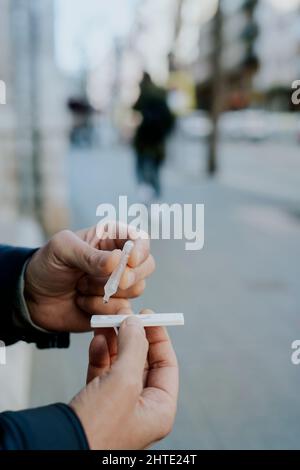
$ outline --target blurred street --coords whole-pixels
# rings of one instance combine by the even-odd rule
[[[199,144],[184,142],[178,135],[169,145],[168,163],[163,173],[165,202],[205,202],[205,248],[199,252],[187,252],[182,241],[152,241],[152,249],[157,262],[157,270],[148,283],[143,297],[134,303],[136,311],[144,307],[164,312],[183,311],[186,316],[186,327],[170,329],[180,362],[181,386],[179,410],[174,431],[160,446],[169,449],[300,448],[298,433],[300,424],[300,369],[290,363],[291,344],[300,334],[299,311],[300,293],[299,288],[300,266],[295,260],[300,259],[300,220],[299,205],[300,161],[298,148],[291,146],[289,153],[290,165],[286,165],[287,154],[284,146],[269,143],[257,144],[223,143],[220,178],[210,182],[200,175],[205,161],[204,146],[199,156],[195,153]],[[71,152],[68,160],[71,188],[70,197],[74,229],[96,223],[95,211],[99,202],[116,202],[119,194],[127,194],[130,199],[134,197],[137,188],[134,182],[133,161],[130,148],[112,143],[101,149],[87,152]],[[33,386],[33,404],[40,404],[52,400],[68,400],[84,382],[89,334],[84,337],[73,336],[71,350],[66,351],[36,352]],[[58,375],[56,384],[47,385],[48,370],[61,363],[62,378]],[[266,161],[274,151],[276,164],[271,170]],[[234,171],[231,175],[225,170],[230,163]]]
[[[158,203],[205,204],[205,243],[203,251],[185,251],[185,240],[152,240],[152,250],[158,266],[142,297],[134,302],[135,313],[145,307],[162,312],[185,312],[186,326],[170,329],[180,364],[180,396],[178,413],[173,433],[157,447],[169,449],[300,449],[300,366],[291,365],[292,343],[300,338],[300,151],[300,0],[128,0],[42,0],[0,0],[0,218],[0,243],[39,247],[62,229],[76,230],[97,224],[96,210],[99,203],[111,203],[118,209],[119,195],[128,196],[128,204],[150,200],[144,193],[154,194]],[[8,367],[1,369],[1,410],[16,410],[70,400],[84,385],[91,334],[73,335],[70,349],[37,350],[34,345],[20,343],[8,348]]]

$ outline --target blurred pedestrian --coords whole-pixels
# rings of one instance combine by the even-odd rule
[[[92,146],[93,142],[93,134],[94,130],[93,125],[93,109],[89,103],[85,99],[79,98],[70,98],[68,101],[67,106],[72,115],[72,127],[70,133],[70,141],[73,146],[81,148],[88,148]]]
[[[154,195],[159,198],[161,193],[160,174],[160,170],[165,158],[165,147],[166,139],[174,127],[175,119],[167,103],[167,94],[165,90],[155,85],[148,73],[144,73],[140,86],[141,91],[138,99],[133,108],[136,111],[140,113],[141,119],[140,123],[137,128],[133,143],[136,156],[136,172],[138,182],[142,191],[150,193],[150,197],[144,195],[143,199],[149,199]]]

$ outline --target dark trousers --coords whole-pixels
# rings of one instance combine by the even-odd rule
[[[160,176],[160,172],[161,162],[156,155],[151,154],[150,152],[144,153],[140,152],[136,154],[136,169],[137,179],[139,184],[147,184],[151,186],[154,190],[157,197],[159,197],[161,193]]]

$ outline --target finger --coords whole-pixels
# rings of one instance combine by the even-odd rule
[[[82,310],[91,314],[99,315],[103,314],[104,315],[113,315],[121,309],[125,309],[130,308],[130,302],[126,299],[110,298],[109,302],[105,304],[103,302],[103,298],[99,296],[76,296],[76,303]]]
[[[95,335],[90,345],[89,352],[89,362],[87,374],[87,384],[95,378],[100,376],[107,372],[110,368],[111,363],[108,345],[106,337],[103,335]]]
[[[149,255],[147,259],[142,263],[136,267],[132,268],[126,266],[125,270],[120,280],[119,286],[121,290],[125,290],[130,288],[139,282],[143,280],[151,275],[155,269],[155,262],[153,256]],[[77,287],[80,292],[84,294],[97,295],[102,295],[104,291],[104,286],[108,280],[108,276],[99,276],[99,271],[97,276],[83,276],[79,281]],[[102,270],[103,272],[108,270],[112,268],[112,263],[116,261],[109,258],[107,260],[107,268]]]
[[[127,389],[130,388],[132,396],[136,399],[139,395],[143,387],[143,379],[144,369],[147,357],[148,347],[148,343],[146,339],[145,331],[141,322],[136,316],[130,315],[122,324],[119,331],[118,340],[118,357],[113,367],[116,374],[121,378],[121,382]]]
[[[132,269],[127,266],[121,278],[119,285],[121,289],[126,289],[132,286],[141,280],[145,279],[152,274],[155,269],[155,262],[153,256],[149,255],[147,259],[143,263]]]
[[[70,298],[67,296],[63,298],[53,298],[53,302],[50,304],[45,303],[43,310],[44,314],[47,319],[47,330],[52,331],[61,332],[78,333],[91,331],[90,320],[90,314],[81,310],[76,304],[72,307],[70,312]],[[58,310],[63,313],[60,315],[55,315],[52,313]]]
[[[128,265],[133,268],[135,268],[141,264],[149,257],[150,251],[150,242],[149,238],[139,238],[135,240],[133,249],[132,250],[131,254],[128,261]]]
[[[94,329],[94,334],[97,335],[102,335],[106,338],[109,351],[111,365],[114,363],[117,358],[117,341],[118,335],[115,330],[114,328],[98,328]],[[128,315],[128,316],[133,314],[133,312],[131,308],[124,308],[116,312],[116,314],[121,315]]]
[[[176,414],[178,391],[178,369],[176,357],[169,337],[165,328],[159,327],[154,327],[150,328],[146,328],[146,336],[149,342],[148,363],[148,371],[145,388],[142,392],[142,399],[138,403],[142,407],[144,414],[144,419],[147,423],[148,438],[149,442],[154,442],[168,435],[172,428]],[[153,313],[151,310],[143,310],[140,315],[145,314]]]
[[[146,333],[149,343],[149,352],[148,357],[149,369],[148,371],[146,385],[142,393],[142,399],[141,403],[147,404],[146,408],[147,412],[147,426],[149,434],[149,442],[153,442],[157,440],[158,435],[162,438],[168,435],[172,428],[176,413],[178,394],[178,367],[176,357],[172,345],[165,328],[159,327],[153,327],[151,328],[146,328]]]
[[[135,227],[119,222],[110,222],[103,225],[100,224],[97,228],[97,233],[100,239],[99,244],[102,250],[112,250],[116,248],[122,249],[126,241],[130,240],[134,241],[134,247],[131,253],[128,264],[132,267],[135,267],[145,261],[149,255],[150,251],[150,242],[149,235],[145,232],[141,230],[137,230]]]
[[[94,330],[95,337],[96,336],[101,335],[105,337],[106,339],[108,349],[110,358],[110,365],[112,365],[115,361],[117,357],[117,337],[118,337],[114,328],[98,328]]]
[[[129,288],[124,290],[119,288],[117,292],[113,297],[119,298],[132,299],[136,298],[142,295],[144,291],[146,286],[146,281],[144,280],[140,280],[142,281],[139,281]]]
[[[104,296],[104,287],[107,281],[107,278],[93,277],[89,276],[85,276],[80,279],[77,285],[77,289],[80,294],[87,295],[100,296]],[[145,279],[137,282],[132,286],[127,289],[121,289],[119,288],[117,292],[113,297],[120,298],[135,298],[139,296],[143,293],[146,284]]]
[[[149,343],[148,361],[149,367],[147,382],[147,387],[153,387],[165,392],[175,400],[177,399],[178,391],[178,365],[176,355],[166,329],[162,327],[151,327],[146,329],[146,336]],[[153,312],[145,309],[141,314],[148,314]]]
[[[118,249],[112,252],[99,250],[91,246],[86,242],[82,240],[75,234],[70,231],[62,231],[51,239],[51,245],[56,256],[67,265],[80,270],[85,273],[92,275],[109,275],[119,264],[121,253]]]
[[[118,332],[117,334],[114,328],[110,328],[108,329],[106,328],[104,333],[107,339],[107,343],[108,345],[111,362],[111,366],[117,360],[118,350]],[[133,315],[133,312],[131,308],[123,308],[115,313],[118,315]]]

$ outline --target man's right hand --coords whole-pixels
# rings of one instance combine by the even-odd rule
[[[178,389],[178,367],[176,357],[166,330],[160,327],[153,327],[144,329],[140,320],[131,314],[123,323],[120,328],[118,338],[113,330],[100,331],[94,338],[90,347],[89,363],[87,385],[72,401],[70,405],[78,416],[83,426],[91,449],[143,449],[166,436],[172,428],[176,412]]]

